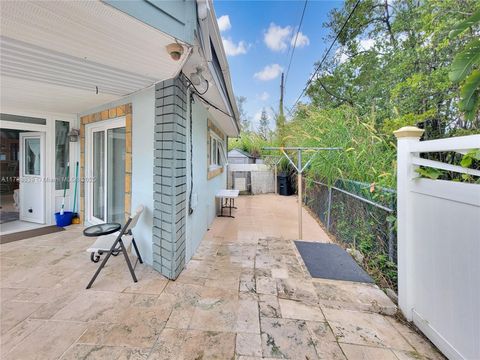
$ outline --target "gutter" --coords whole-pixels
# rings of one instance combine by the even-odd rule
[[[228,63],[217,22],[212,0],[197,0],[198,15],[198,19],[203,40],[203,49],[209,65],[213,66],[212,55],[210,48],[210,38],[213,43],[220,67],[221,73],[221,80],[223,83],[227,92],[228,104],[225,104],[232,114],[231,119],[238,134],[240,133],[239,118],[239,114],[232,86]]]

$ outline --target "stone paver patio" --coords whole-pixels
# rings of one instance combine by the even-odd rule
[[[191,261],[176,281],[169,281],[147,266],[137,265],[138,284],[133,283],[122,258],[113,258],[90,290],[84,288],[96,268],[84,250],[93,240],[82,236],[80,227],[70,227],[68,231],[1,245],[1,359],[247,359],[265,358],[314,359],[444,359],[427,341],[391,316],[397,309],[381,291],[372,285],[326,280],[312,279],[306,270],[293,243],[297,231],[295,198],[266,195],[239,198],[235,219],[217,218]],[[304,212],[304,238],[327,243],[328,237],[311,216]]]

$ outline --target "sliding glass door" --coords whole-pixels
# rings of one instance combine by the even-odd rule
[[[125,183],[125,143],[126,135],[124,117],[112,120],[93,124],[87,127],[87,139],[86,146],[87,154],[86,161],[86,173],[89,179],[86,196],[86,210],[87,220],[92,223],[111,222],[124,223]]]

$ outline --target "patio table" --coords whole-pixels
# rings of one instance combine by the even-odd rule
[[[83,230],[83,234],[88,237],[96,237],[104,235],[108,235],[120,230],[121,228],[121,224],[117,223],[105,223],[103,224],[99,224],[88,227]]]
[[[229,217],[234,218],[234,216],[232,216],[232,209],[237,209],[235,206],[235,199],[238,198],[239,194],[239,190],[231,189],[222,189],[217,192],[216,197],[220,199],[221,203],[221,211],[218,217]],[[225,208],[229,209],[229,215],[224,215],[223,213],[223,209]]]

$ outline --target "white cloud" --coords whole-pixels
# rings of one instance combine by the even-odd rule
[[[258,99],[262,100],[260,101],[265,101],[269,99],[270,96],[268,92],[265,91],[263,92],[262,93],[258,95]]]
[[[342,64],[348,60],[349,58],[345,52],[343,47],[339,47],[335,52],[335,59],[339,62],[337,63]]]
[[[230,39],[232,38],[223,38],[222,36],[223,45],[227,56],[234,56],[244,54],[247,52],[247,44],[243,41],[238,42],[237,44]]]
[[[296,48],[301,48],[310,44],[310,41],[308,37],[301,32],[299,32],[297,38],[296,45],[295,42],[295,38],[296,36],[294,35],[291,40],[291,46],[294,46],[294,43]]]
[[[371,39],[361,39],[359,42],[359,46],[361,50],[366,51],[370,50],[375,44],[375,40]]]
[[[264,67],[264,69],[259,72],[255,73],[254,76],[257,79],[263,81],[267,81],[272,80],[279,76],[283,70],[283,68],[278,64],[272,64]]]
[[[268,29],[264,34],[264,41],[267,47],[274,51],[285,51],[288,46],[288,41],[290,40],[292,29],[290,26],[283,27],[271,23]]]
[[[231,25],[229,17],[229,15],[224,15],[216,19],[219,27],[219,30],[222,32],[231,29]]]

